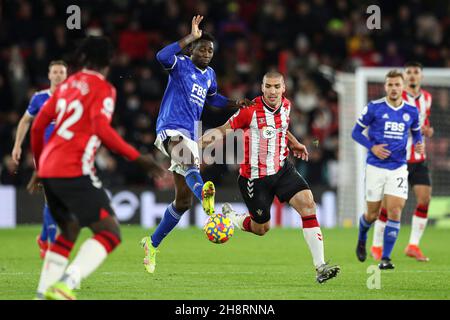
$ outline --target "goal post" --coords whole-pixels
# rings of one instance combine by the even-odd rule
[[[394,68],[377,67],[373,68],[362,67],[357,69],[355,73],[337,73],[335,88],[338,93],[339,115],[339,179],[337,191],[338,201],[338,221],[340,226],[356,226],[360,215],[367,209],[364,197],[364,173],[366,154],[366,149],[355,142],[351,136],[351,132],[362,110],[368,102],[385,96],[384,87],[385,75]],[[440,68],[423,68],[424,78],[422,82],[422,87],[433,95],[433,101],[431,109],[431,124],[434,128],[439,143],[446,141],[450,142],[450,129],[446,120],[450,112],[450,105],[446,105],[450,96],[450,69]],[[431,173],[434,167],[438,170],[432,175],[433,195],[443,196],[450,195],[450,162],[447,169],[444,165],[431,166]],[[445,152],[434,155],[432,150],[435,150],[434,137],[430,139],[430,144],[426,143],[428,160],[432,163],[439,163]],[[403,212],[410,210],[411,200]],[[409,200],[413,197],[410,189]]]

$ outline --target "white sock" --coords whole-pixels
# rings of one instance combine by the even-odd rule
[[[68,268],[65,273],[62,281],[66,283],[68,287],[72,289],[79,288],[81,281],[86,278],[101,265],[102,262],[104,261],[108,254],[104,246],[100,242],[92,238],[85,241],[81,246],[75,258]]]
[[[322,233],[320,227],[314,227],[310,228],[303,228],[303,232],[305,240],[308,245],[313,258],[313,263],[316,268],[325,263],[324,258],[324,248],[322,238]]]
[[[251,216],[247,213],[248,214],[238,214],[234,212],[230,214],[228,216],[232,222],[235,226],[240,228],[240,229],[245,231],[243,224],[244,220],[249,216]]]
[[[38,295],[42,295],[46,292],[49,287],[61,279],[68,264],[69,259],[64,256],[49,250],[46,253],[41,273],[37,291]]]
[[[418,246],[424,231],[427,224],[428,218],[424,218],[414,215],[412,219],[412,226],[409,244]]]
[[[386,222],[377,219],[374,224],[373,244],[372,245],[376,247],[381,247],[383,246],[384,232],[386,226]]]

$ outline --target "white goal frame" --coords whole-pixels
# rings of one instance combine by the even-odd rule
[[[377,67],[360,67],[353,73],[337,73],[336,89],[339,97],[339,160],[338,164],[339,172],[339,176],[337,192],[338,200],[338,219],[339,225],[348,227],[353,226],[357,226],[359,217],[366,209],[366,203],[364,197],[364,171],[366,154],[367,150],[351,139],[351,132],[353,127],[362,110],[368,104],[368,82],[375,82],[383,83],[386,75],[390,70],[397,68]],[[424,80],[423,85],[448,85],[450,88],[450,68],[423,68]]]

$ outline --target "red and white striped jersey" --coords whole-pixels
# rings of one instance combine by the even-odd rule
[[[407,91],[403,91],[402,96],[404,101],[411,105],[416,106],[419,112],[419,121],[420,127],[425,125],[429,126],[430,124],[429,119],[432,101],[432,96],[428,91],[421,89],[420,94],[416,97],[410,95]],[[422,155],[416,152],[415,153],[415,148],[411,134],[410,134],[408,138],[407,149],[407,159],[408,163],[413,163],[422,162],[427,158],[425,153]]]
[[[275,174],[280,170],[289,154],[287,133],[289,125],[289,117],[291,105],[289,100],[283,97],[281,104],[278,108],[273,109],[265,103],[261,95],[253,100],[255,104],[249,107],[241,109],[229,119],[229,124],[233,130],[243,129],[244,133],[244,160],[240,167],[240,175],[248,179],[256,179]]]
[[[102,141],[110,149],[124,156],[131,161],[139,157],[139,152],[125,142],[110,126],[111,121],[114,111],[116,96],[115,88],[105,80],[101,74],[90,70],[84,70],[74,74],[58,86],[51,98],[45,103],[34,122],[32,129],[32,148],[35,158],[39,176],[45,178],[68,178],[88,175],[94,178],[95,174],[94,162],[96,153]],[[42,130],[51,119],[56,119],[55,129],[47,145],[44,148],[42,139],[37,133]]]

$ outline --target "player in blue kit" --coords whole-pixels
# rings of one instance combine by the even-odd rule
[[[18,165],[21,158],[22,150],[21,146],[33,120],[36,116],[44,104],[55,90],[57,86],[67,78],[67,64],[61,60],[50,61],[49,68],[48,78],[50,81],[50,88],[48,89],[36,92],[31,99],[28,107],[21,119],[18,125],[16,135],[15,142],[12,153],[12,158],[16,165]],[[40,249],[40,257],[43,259],[50,243],[54,243],[57,230],[56,224],[51,214],[48,206],[46,202],[43,212],[43,226],[40,235],[36,238]],[[46,143],[49,139],[54,127],[54,122],[52,122],[46,129],[44,137]],[[29,183],[29,187],[33,187],[34,179]]]
[[[411,129],[414,144],[418,153],[424,153],[424,147],[420,131],[419,116],[417,108],[404,102],[402,96],[404,81],[402,73],[394,70],[386,75],[385,85],[386,97],[371,102],[364,108],[360,117],[357,121],[352,133],[352,138],[368,149],[367,162],[365,176],[365,196],[367,203],[367,212],[360,217],[358,245],[356,250],[357,258],[362,262],[366,260],[366,247],[367,233],[373,222],[378,218],[383,198],[384,198],[388,215],[388,219],[384,233],[382,258],[379,265],[379,269],[393,269],[394,266],[391,261],[391,253],[399,233],[401,212],[405,204],[408,194],[408,175],[406,158],[408,134]],[[368,138],[361,132],[368,127]]]
[[[216,76],[214,70],[208,66],[214,54],[214,38],[200,29],[199,25],[204,16],[194,16],[192,20],[191,33],[180,40],[167,46],[158,52],[156,58],[169,73],[169,80],[161,104],[156,127],[157,136],[155,145],[163,154],[171,159],[171,165],[169,170],[173,172],[175,184],[175,200],[167,209],[160,223],[151,237],[145,237],[140,241],[145,251],[144,264],[146,271],[152,274],[155,270],[157,249],[161,242],[177,224],[183,214],[192,206],[192,195],[196,196],[202,204],[205,213],[209,215],[214,214],[214,202],[215,188],[211,181],[204,183],[199,170],[200,159],[196,134],[196,127],[200,119],[205,103],[219,108],[248,106],[253,103],[247,99],[235,101],[228,99],[217,92]],[[190,45],[191,57],[181,54],[182,50]]]

